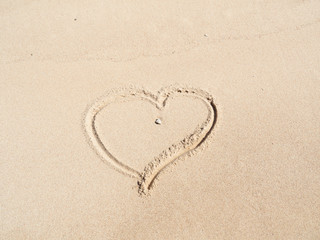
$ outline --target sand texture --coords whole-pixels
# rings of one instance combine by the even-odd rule
[[[320,2],[308,0],[157,1],[153,0],[123,1],[98,0],[88,1],[21,1],[0,1],[0,240],[61,239],[106,239],[111,240],[160,239],[172,240],[181,239],[218,240],[223,239],[320,240]]]

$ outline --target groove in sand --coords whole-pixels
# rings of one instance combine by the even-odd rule
[[[93,148],[102,159],[118,171],[128,176],[136,178],[138,180],[139,192],[142,196],[148,194],[153,185],[154,181],[161,171],[176,160],[195,154],[204,144],[211,134],[217,120],[217,110],[213,101],[213,97],[208,93],[200,89],[180,87],[170,86],[171,87],[163,88],[155,95],[141,88],[128,88],[112,91],[95,102],[88,110],[85,117],[84,126],[90,142]],[[185,96],[200,99],[206,106],[208,111],[207,118],[191,133],[183,139],[178,142],[174,143],[168,148],[162,152],[150,162],[145,167],[143,171],[136,170],[122,162],[113,155],[102,142],[96,129],[95,124],[96,116],[102,109],[115,102],[124,102],[139,99],[143,101],[147,101],[155,106],[157,109],[162,110],[165,108],[167,100],[174,95]]]

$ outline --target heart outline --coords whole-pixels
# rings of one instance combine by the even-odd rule
[[[128,176],[138,179],[138,192],[142,195],[147,195],[159,173],[169,165],[179,159],[195,154],[200,147],[203,146],[210,136],[217,121],[217,109],[212,96],[207,92],[199,89],[173,86],[169,86],[160,89],[155,95],[148,91],[141,88],[132,87],[113,90],[94,102],[87,110],[84,120],[84,125],[85,131],[89,139],[90,144],[103,161],[119,172]],[[196,127],[193,132],[177,143],[173,143],[170,147],[164,150],[145,166],[144,170],[140,172],[118,160],[106,147],[101,140],[95,126],[96,115],[103,109],[114,102],[125,102],[137,99],[148,101],[158,109],[162,110],[165,108],[167,100],[173,95],[177,95],[191,97],[199,99],[203,101],[207,107],[208,113],[206,120]]]

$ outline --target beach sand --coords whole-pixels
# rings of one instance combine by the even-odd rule
[[[0,2],[0,227],[0,239],[198,239],[292,239],[315,240],[320,238],[320,1],[269,1],[265,0],[221,1],[110,1],[25,1]]]

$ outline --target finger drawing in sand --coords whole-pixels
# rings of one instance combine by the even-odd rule
[[[217,111],[216,106],[211,95],[205,91],[194,88],[179,87],[172,86],[163,88],[154,94],[144,89],[131,87],[110,92],[95,102],[87,111],[84,122],[84,127],[90,143],[92,147],[102,159],[105,162],[123,174],[137,179],[138,185],[138,190],[141,195],[147,195],[152,187],[160,172],[173,162],[179,159],[183,159],[193,155],[204,148],[210,137],[217,120]],[[136,169],[124,162],[123,159],[119,159],[111,152],[106,144],[102,140],[96,125],[96,118],[98,113],[103,109],[107,108],[114,103],[121,102],[128,102],[136,100],[147,102],[155,107],[158,111],[162,111],[166,108],[167,100],[175,96],[181,96],[190,98],[200,100],[206,108],[207,112],[206,117],[203,121],[199,123],[195,129],[183,138],[176,142],[172,142],[170,146],[161,152],[147,163],[143,169]],[[164,120],[160,118],[156,118],[153,123],[161,127]]]

